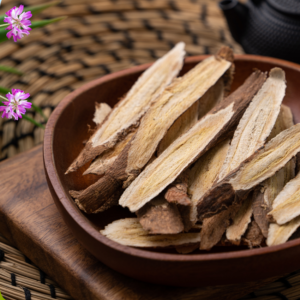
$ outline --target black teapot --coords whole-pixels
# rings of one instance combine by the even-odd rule
[[[227,21],[229,28],[234,39],[241,44],[246,53],[275,57],[295,62],[300,64],[300,0],[249,0],[245,5],[236,0],[225,0],[218,3],[221,9],[222,9]]]

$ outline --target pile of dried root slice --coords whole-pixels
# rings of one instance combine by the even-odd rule
[[[121,244],[136,247],[174,247],[180,253],[188,253],[198,248],[208,250],[217,245],[245,245],[250,247],[269,246],[286,242],[300,225],[300,173],[296,176],[296,156],[300,149],[300,124],[294,125],[291,110],[282,104],[286,89],[285,74],[281,68],[273,68],[268,74],[255,70],[238,89],[230,93],[234,72],[234,57],[231,49],[224,47],[214,56],[205,59],[181,77],[177,76],[182,67],[185,53],[183,43],[179,43],[173,49],[144,72],[123,99],[112,109],[106,104],[97,104],[94,121],[98,126],[82,151],[66,172],[73,172],[85,164],[90,163],[84,174],[99,174],[99,180],[82,191],[69,191],[80,209],[87,213],[102,212],[118,204],[135,213],[137,217],[118,220],[108,225],[100,233]]]

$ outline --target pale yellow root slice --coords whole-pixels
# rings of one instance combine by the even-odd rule
[[[201,218],[209,217],[225,209],[232,204],[232,196],[235,194],[239,195],[239,199],[245,199],[245,197],[251,189],[272,176],[279,170],[293,157],[300,151],[300,124],[297,124],[282,132],[265,145],[265,147],[258,151],[252,156],[241,164],[237,169],[233,171],[220,182],[214,185],[202,198],[198,205],[198,215]]]
[[[198,243],[200,242],[200,236],[199,232],[195,233],[184,233],[168,235],[151,235],[146,231],[142,227],[139,222],[137,218],[128,218],[115,221],[105,227],[105,229],[100,231],[101,234],[114,241],[120,244],[128,246],[139,247],[150,247],[152,248],[173,246]]]
[[[265,146],[262,150],[258,151],[247,163],[243,164],[235,177],[229,180],[236,191],[241,190],[247,190],[257,185],[264,180],[272,176],[280,169],[293,157],[300,151],[300,124],[296,124],[279,134],[269,142]]]
[[[283,225],[279,225],[275,223],[271,223],[269,227],[268,237],[266,242],[268,246],[278,245],[281,244],[285,243],[300,226],[300,217],[298,217]]]
[[[190,129],[198,120],[198,109],[199,101],[197,101],[184,113],[179,117],[169,129],[160,143],[157,150],[157,154],[158,156],[171,144],[179,137]]]
[[[119,142],[124,139],[129,132],[134,128],[138,127],[139,122],[141,118],[149,108],[151,104],[173,80],[178,74],[182,67],[185,54],[184,48],[185,44],[181,41],[170,51],[164,56],[158,60],[142,74],[127,94],[124,99],[117,104],[112,111],[109,116],[98,130],[93,135],[88,142],[83,150],[74,162],[70,166],[66,173],[75,171],[83,165],[108,149],[112,148]]]
[[[221,110],[215,114],[203,118],[184,135],[178,139],[169,147],[155,160],[149,165],[146,168],[124,192],[118,204],[128,207],[133,212],[139,209],[156,196],[166,187],[174,181],[187,166],[193,162],[197,157],[197,156],[206,146],[220,131],[233,115],[233,103],[226,108]]]
[[[128,186],[147,163],[155,151],[157,146],[173,123],[176,119],[190,107],[194,103],[205,94],[208,89],[215,84],[218,79],[231,67],[231,62],[216,56],[211,56],[200,63],[182,77],[178,79],[166,89],[150,108],[142,119],[138,130],[129,150],[126,171],[129,177],[124,187]]]
[[[282,225],[290,221],[296,217],[300,215],[300,172],[294,179],[289,181],[275,199],[273,203],[273,210],[268,213],[268,216],[276,222],[277,224]]]
[[[231,243],[239,245],[242,237],[246,231],[251,221],[252,211],[252,204],[253,200],[252,195],[249,195],[247,199],[245,200],[235,216],[231,219],[233,219],[232,225],[229,226],[226,231],[226,237]]]
[[[264,194],[264,202],[271,210],[273,202],[277,196],[282,190],[286,183],[295,177],[295,158],[291,159],[286,165],[273,176],[266,180],[263,184],[265,189]],[[278,134],[284,130],[289,128],[294,125],[293,121],[293,117],[290,108],[284,105],[281,105],[281,110],[273,129],[268,139],[269,141],[273,138]]]
[[[239,123],[230,146],[228,153],[219,175],[219,181],[223,179],[227,174],[239,166],[242,161],[249,157],[258,149],[263,145],[270,134],[280,111],[280,106],[285,94],[286,85],[285,80],[285,74],[283,70],[279,68],[275,68],[270,71],[269,77],[255,97],[253,99]]]
[[[100,125],[105,119],[112,110],[110,106],[108,104],[104,103],[97,103],[96,101],[95,106],[95,111],[93,121],[96,125]]]
[[[210,88],[203,96],[199,102],[198,109],[198,119],[200,119],[206,115],[211,109],[217,105],[223,100],[224,96],[224,82],[223,78],[222,78],[217,81],[215,85]]]
[[[223,164],[229,148],[230,140],[228,139],[214,147],[208,152],[204,156],[200,157],[191,169],[189,173],[189,183],[188,194],[191,195],[191,201],[192,203],[189,216],[190,226],[194,225],[197,221],[197,205],[198,201],[212,186],[216,179]]]
[[[103,175],[109,170],[117,158],[119,154],[120,154],[127,144],[132,138],[136,132],[136,130],[127,135],[125,139],[118,143],[114,148],[110,149],[99,156],[93,161],[89,167],[83,174],[84,175],[90,174]]]

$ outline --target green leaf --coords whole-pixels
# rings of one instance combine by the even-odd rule
[[[61,21],[62,20],[66,19],[65,15],[64,17],[60,17],[51,19],[36,21],[32,22],[32,25],[30,27],[33,29],[43,27],[50,24]]]
[[[39,107],[33,103],[32,104],[32,108],[42,116],[45,120],[46,122],[47,120],[47,118],[40,107]],[[10,90],[4,87],[0,86],[0,94],[6,94],[12,91],[10,91]],[[3,105],[1,100],[0,99],[0,103],[1,107]],[[29,97],[29,99],[26,99],[31,102],[32,101]]]
[[[60,3],[62,1],[54,1],[46,4],[39,5],[26,7],[24,9],[25,13],[27,11],[31,11],[32,15],[35,15],[50,7],[54,6]],[[0,23],[3,23],[6,16],[7,15],[0,15]]]
[[[33,21],[31,26],[29,26],[33,29],[43,27],[52,23],[54,23],[62,20],[66,18],[67,17],[58,17],[60,18],[46,19],[48,20]],[[6,41],[7,39],[6,35],[8,31],[4,28],[0,28],[0,43]]]
[[[4,71],[5,72],[14,74],[22,76],[20,75],[22,75],[24,74],[20,71],[12,67],[6,66],[4,65],[0,65],[0,71]]]
[[[0,93],[2,94],[6,94],[10,92],[10,90],[4,87],[0,86]]]
[[[45,129],[45,126],[39,123],[30,117],[26,115],[23,115],[22,118],[28,121],[41,128]],[[0,299],[1,300],[1,297]]]

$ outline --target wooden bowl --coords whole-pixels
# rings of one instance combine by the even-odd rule
[[[126,209],[116,207],[102,213],[94,215],[86,215],[79,210],[67,192],[71,189],[80,190],[96,180],[98,176],[80,176],[87,166],[82,167],[78,172],[64,175],[67,168],[76,157],[84,146],[83,141],[89,137],[87,124],[93,127],[92,119],[95,107],[95,102],[106,102],[112,106],[126,93],[140,75],[150,64],[147,64],[105,76],[86,84],[69,95],[60,103],[51,116],[47,124],[44,141],[44,164],[49,187],[53,198],[65,222],[83,246],[98,259],[111,268],[119,272],[142,281],[175,286],[198,286],[215,285],[254,281],[293,271],[300,268],[300,239],[295,239],[281,245],[250,250],[237,247],[219,247],[210,252],[199,252],[195,254],[181,255],[171,251],[160,252],[151,250],[144,250],[123,246],[101,235],[98,231],[114,220],[133,215]],[[238,55],[235,62],[236,70],[233,89],[238,88],[256,67],[265,72],[276,66],[286,70],[287,90],[284,103],[292,109],[296,123],[300,121],[300,65],[272,58],[248,55]],[[186,59],[182,74],[186,72],[208,56],[199,56]]]

